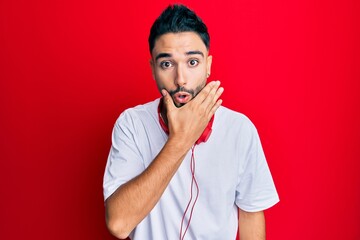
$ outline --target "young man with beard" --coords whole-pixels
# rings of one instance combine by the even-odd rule
[[[279,199],[254,125],[243,115],[221,106],[223,89],[218,81],[206,82],[211,72],[212,57],[209,53],[210,38],[206,26],[196,14],[183,5],[168,6],[153,25],[149,37],[152,73],[163,98],[124,111],[117,120],[113,131],[112,144],[104,176],[104,191],[107,225],[111,233],[119,238],[144,239],[160,240],[165,239],[235,239],[239,228],[240,240],[256,240],[265,239],[265,220],[263,211],[277,203]]]

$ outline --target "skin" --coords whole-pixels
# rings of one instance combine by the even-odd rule
[[[240,240],[265,240],[266,238],[265,223],[265,218],[264,213],[263,211],[255,212],[247,212],[240,209],[239,210],[239,232]]]
[[[169,136],[167,141],[160,152],[145,171],[120,187],[105,201],[106,211],[106,220],[108,228],[113,235],[124,240],[130,233],[149,213],[157,203],[188,152],[202,133],[213,115],[223,102],[220,98],[223,91],[219,81],[206,82],[211,70],[212,56],[208,56],[208,51],[205,45],[197,34],[193,32],[184,32],[180,33],[169,33],[162,35],[156,40],[150,63],[153,75],[159,90],[164,97],[161,115],[169,127]],[[246,213],[240,210],[239,215],[242,240],[259,240],[265,238],[255,238],[251,236],[261,236],[250,225],[262,228],[262,223],[256,219],[263,219],[256,214]]]

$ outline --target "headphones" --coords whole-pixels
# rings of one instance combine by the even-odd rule
[[[208,140],[211,134],[212,130],[212,126],[214,119],[214,115],[213,115],[208,124],[204,130],[202,134],[199,138],[195,143],[197,145]],[[169,129],[161,115],[162,106],[163,100],[161,97],[158,108],[158,112],[159,122],[162,128],[166,133],[167,134],[169,134]]]

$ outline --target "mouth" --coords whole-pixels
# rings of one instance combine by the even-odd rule
[[[190,94],[186,92],[177,92],[177,93],[173,95],[173,99],[175,103],[175,104],[179,104],[182,105],[188,102],[191,98],[191,94]]]

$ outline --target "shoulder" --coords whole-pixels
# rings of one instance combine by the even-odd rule
[[[242,113],[235,111],[225,107],[221,106],[216,113],[213,126],[213,131],[216,132],[219,137],[218,139],[223,139],[224,141],[228,141],[238,145],[247,146],[251,145],[255,142],[259,141],[258,131],[253,123],[247,116]]]
[[[116,125],[136,125],[137,122],[149,121],[149,119],[156,119],[157,115],[157,109],[160,99],[158,98],[153,101],[139,105],[127,109],[122,112],[116,121]]]
[[[221,106],[217,111],[215,115],[215,118],[219,126],[223,126],[227,128],[243,130],[247,129],[256,131],[255,125],[253,123],[245,114],[238,112],[223,106]]]

